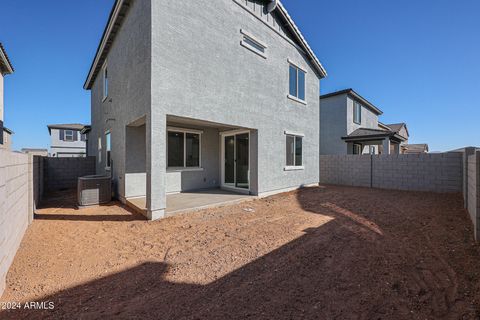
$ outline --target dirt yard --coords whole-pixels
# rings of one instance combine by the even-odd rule
[[[227,207],[176,216],[150,223],[116,203],[108,206],[78,210],[72,207],[61,207],[58,201],[50,202],[50,208],[42,209],[28,231],[8,275],[6,291],[0,301],[50,301],[54,303],[54,310],[20,310],[0,313],[0,318],[111,319],[299,319],[480,319],[480,247],[473,242],[472,229],[460,195],[448,195],[327,186],[308,189]]]

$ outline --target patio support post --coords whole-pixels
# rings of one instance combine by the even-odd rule
[[[389,137],[388,137],[384,139],[382,144],[383,146],[383,154],[385,155],[389,155],[390,153],[390,141]]]
[[[399,153],[400,155],[400,144],[394,144],[394,154],[398,155]]]
[[[146,126],[147,158],[147,195],[146,200],[147,218],[150,220],[156,220],[164,217],[166,206],[166,116],[152,112],[151,114],[147,116]]]

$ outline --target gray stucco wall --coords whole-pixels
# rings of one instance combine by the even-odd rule
[[[97,158],[97,174],[106,174],[106,148],[105,133],[108,129],[111,133],[112,150],[111,155],[113,164],[112,173],[117,193],[121,197],[125,195],[125,162],[127,157],[126,142],[126,126],[139,118],[149,116],[151,101],[151,83],[150,79],[151,65],[151,14],[150,1],[133,1],[120,30],[111,48],[106,61],[109,75],[109,97],[103,102],[103,79],[101,75],[96,78],[91,91],[91,119],[92,129],[89,135],[88,154]],[[98,138],[101,139],[102,149],[99,157]],[[143,189],[147,188],[143,181]],[[137,187],[142,187],[140,183]]]
[[[347,102],[347,94],[343,94],[323,99],[320,102],[320,154],[331,154],[336,155],[347,154],[347,144],[341,138],[347,135],[347,125],[346,121],[347,117],[347,110],[346,106]]]
[[[179,184],[192,188],[217,185],[220,175],[218,141],[212,132],[206,132],[207,141],[217,140],[216,144],[201,146],[214,154],[203,172],[166,173],[166,142],[167,116],[172,115],[253,129],[251,133],[251,190],[255,194],[318,183],[319,167],[319,78],[301,49],[285,38],[285,33],[275,31],[233,0],[176,2],[158,1],[134,1],[107,58],[109,74],[109,98],[102,103],[102,76],[97,77],[92,89],[92,128],[89,141],[89,154],[97,156],[97,173],[105,172],[105,130],[111,130],[113,170],[119,197],[126,195],[124,179],[126,170],[125,126],[145,115],[146,165],[146,192],[152,195],[146,202],[151,211],[160,211],[166,207],[165,193],[178,190]],[[285,171],[285,130],[304,134],[303,162],[304,170]],[[290,59],[307,71],[306,80],[306,105],[288,99],[289,58]],[[241,29],[246,30],[267,44],[267,60],[241,46]],[[98,136],[102,139],[102,156],[98,158]],[[137,182],[141,185],[142,177],[137,174]],[[276,24],[277,30],[283,28]]]
[[[341,138],[351,133],[359,128],[363,128],[378,129],[378,116],[365,106],[362,107],[361,116],[361,123],[357,124],[353,120],[354,101],[349,95],[345,93],[321,99],[320,106],[321,112],[320,123],[320,154],[325,155],[343,155],[353,153],[352,145],[348,146]],[[366,145],[363,152],[368,154],[369,149]],[[378,153],[378,145],[375,152]]]
[[[354,123],[353,118],[354,100],[348,95],[347,102],[347,112],[346,110],[347,118],[347,135],[359,128],[363,128],[378,129],[378,116],[369,109],[367,107],[363,106],[361,110],[361,124]]]
[[[208,1],[153,3],[152,64],[152,129],[152,144],[157,158],[152,160],[155,168],[165,168],[165,115],[174,115],[249,128],[258,129],[258,152],[251,155],[258,163],[258,193],[266,192],[318,182],[319,124],[319,80],[302,52],[232,0]],[[285,130],[304,133],[304,171],[284,171],[285,161]],[[289,58],[302,66],[307,72],[306,106],[287,98]],[[267,60],[240,46],[241,36],[240,29],[246,30],[267,44]],[[162,169],[151,173],[155,181],[165,181]],[[158,185],[156,190],[159,195],[164,188]],[[159,198],[156,207],[164,203]]]
[[[462,154],[456,153],[445,153],[441,154],[397,155],[363,156],[353,155],[320,155],[320,183],[362,186],[370,186],[376,188],[392,189],[416,191],[447,192],[463,192],[463,167]]]

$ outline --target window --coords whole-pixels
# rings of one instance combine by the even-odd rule
[[[303,163],[303,137],[299,135],[286,134],[286,167],[302,167]]]
[[[74,133],[77,133],[72,130],[65,130],[64,133],[64,141],[74,141]]]
[[[201,134],[198,132],[180,129],[172,129],[168,131],[168,152],[167,159],[169,168],[200,168],[201,154]]]
[[[105,133],[106,141],[106,168],[109,169],[111,168],[111,136],[110,132],[107,131],[106,135]]]
[[[353,144],[353,154],[356,155],[361,155],[362,153],[362,145],[360,144]]]
[[[241,43],[242,46],[259,55],[263,57],[263,58],[267,58],[266,54],[266,50],[267,46],[255,37],[249,33],[243,30],[239,30],[243,36]]]
[[[354,102],[354,119],[354,123],[359,124],[361,124],[361,117],[362,105],[356,102]]]
[[[108,88],[109,90],[108,83],[108,69],[106,65],[105,65],[103,69],[103,100],[105,100],[108,96]]]
[[[102,139],[100,136],[98,139],[98,162],[101,163],[102,161]]]
[[[86,141],[87,139],[87,135],[85,134],[80,134],[81,138],[81,141]]]
[[[306,72],[294,65],[290,63],[289,70],[289,97],[299,99],[297,100],[305,101],[305,94],[306,76]]]

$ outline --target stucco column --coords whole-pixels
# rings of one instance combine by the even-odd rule
[[[390,140],[388,137],[384,139],[382,144],[383,148],[383,154],[385,155],[389,155],[390,153]]]
[[[165,216],[166,204],[166,116],[163,114],[156,113],[152,110],[151,114],[147,116],[146,127],[146,136],[147,146],[146,150],[147,178],[147,195],[146,200],[147,218],[150,220],[156,220]]]
[[[469,179],[468,172],[468,157],[474,154],[476,149],[473,147],[467,147],[469,148],[465,148],[465,151],[463,155],[463,186],[464,206],[466,208],[468,208],[468,200],[469,202],[468,193],[468,183]]]

